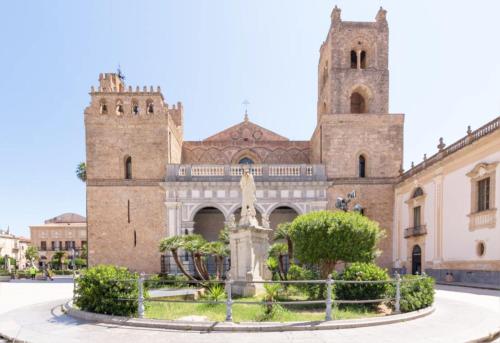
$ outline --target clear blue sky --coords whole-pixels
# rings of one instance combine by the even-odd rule
[[[0,13],[0,116],[0,229],[9,226],[16,234],[29,235],[28,226],[64,212],[85,213],[85,187],[73,174],[77,163],[85,159],[83,110],[89,101],[88,91],[97,81],[99,72],[114,71],[119,63],[130,85],[160,85],[168,103],[182,101],[185,109],[185,138],[189,140],[201,139],[240,121],[243,116],[242,100],[248,99],[251,120],[292,139],[309,139],[316,121],[317,70],[318,50],[329,29],[331,8],[338,3],[344,20],[372,21],[380,5],[388,10],[390,33],[390,112],[406,112],[405,133],[405,166],[434,152],[440,135],[449,143],[461,137],[470,123],[474,129],[497,116],[500,111],[500,46],[498,42],[500,1],[438,1],[296,0],[126,1],[11,1],[2,3]]]

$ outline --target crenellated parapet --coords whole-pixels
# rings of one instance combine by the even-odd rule
[[[117,73],[101,73],[99,76],[99,86],[96,88],[92,86],[89,94],[91,95],[91,102],[85,111],[85,115],[97,115],[106,116],[110,118],[162,118],[167,119],[168,115],[174,123],[178,130],[182,131],[183,119],[183,107],[181,102],[171,105],[165,102],[164,97],[159,86],[155,87],[152,86],[134,87],[125,84],[122,78]]]

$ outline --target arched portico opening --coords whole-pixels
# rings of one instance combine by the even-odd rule
[[[270,228],[274,231],[278,225],[278,224],[292,221],[299,215],[297,211],[292,208],[288,206],[279,206],[272,211],[269,216]]]
[[[421,249],[419,245],[415,245],[412,250],[412,274],[420,274],[422,273],[421,264]]]
[[[204,207],[197,211],[193,219],[194,223],[193,229],[194,227],[193,233],[202,235],[205,240],[210,241],[215,241],[218,239],[220,231],[224,229],[225,223],[225,218],[223,213],[218,209],[214,207]]]

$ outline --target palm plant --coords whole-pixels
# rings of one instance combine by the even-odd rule
[[[58,267],[62,269],[62,267],[66,254],[64,251],[56,251],[53,256],[52,259],[52,260]]]
[[[33,263],[33,261],[38,259],[39,255],[38,249],[34,246],[29,246],[26,251],[25,254],[25,258],[29,261]]]
[[[192,258],[194,267],[196,272],[201,279],[205,280],[209,280],[209,275],[204,258],[205,257],[204,246],[208,243],[201,235],[197,234],[192,234],[190,235],[184,236],[184,240],[183,245],[184,250],[190,253]]]
[[[160,241],[160,245],[159,250],[164,253],[170,251],[175,262],[180,271],[187,277],[191,280],[195,280],[194,276],[187,272],[179,258],[178,249],[183,247],[184,241],[184,236],[173,236],[171,237],[165,238]]]
[[[206,243],[203,249],[206,254],[213,255],[215,259],[216,271],[216,279],[219,280],[221,279],[223,266],[224,258],[229,255],[229,249],[227,245],[222,241],[215,241]]]
[[[281,280],[287,280],[287,276],[285,272],[284,263],[284,256],[287,255],[288,249],[287,245],[284,243],[275,243],[270,247],[269,251],[269,255],[278,259],[278,274]]]
[[[289,222],[285,222],[287,223],[282,223],[277,226],[274,236],[274,240],[285,240],[287,244],[288,255],[289,261],[293,261],[293,243],[289,234],[289,232],[291,227],[291,223]]]

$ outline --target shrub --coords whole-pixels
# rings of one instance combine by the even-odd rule
[[[341,283],[336,284],[336,292],[338,300],[372,300],[385,298],[390,288],[390,283],[363,284]],[[372,263],[353,263],[345,269],[340,278],[341,280],[354,281],[368,281],[389,280],[389,276],[387,270],[383,269]],[[376,305],[373,302],[370,306]]]
[[[109,265],[101,265],[87,269],[80,277],[76,279],[75,300],[75,304],[82,310],[98,313],[125,316],[134,316],[137,312],[137,307],[138,289],[137,284],[138,274],[129,272],[126,268]],[[132,299],[130,300],[119,300],[121,299]]]
[[[0,269],[0,276],[7,276],[12,274],[7,271],[8,270],[2,269]]]
[[[432,305],[434,301],[434,286],[435,282],[433,278],[427,276],[413,275],[404,275],[402,279],[400,291],[401,298],[400,303],[400,310],[403,312],[408,312],[418,310]]]
[[[291,265],[288,272],[288,276],[290,280],[315,280],[320,279],[319,274],[312,270],[296,265]],[[320,299],[323,295],[325,289],[325,285],[321,284],[310,284],[300,283],[298,284],[293,284],[295,288],[306,295],[310,299]]]
[[[377,243],[383,236],[383,232],[379,227],[377,223],[359,214],[351,212],[341,212],[319,211],[301,215],[294,219],[289,230],[289,234],[292,240],[294,248],[294,256],[302,263],[319,265],[322,278],[333,272],[338,261],[351,262],[371,262],[378,255]]]
[[[87,263],[86,259],[80,258],[75,258],[74,263],[75,261],[75,266],[79,268],[86,267]]]

